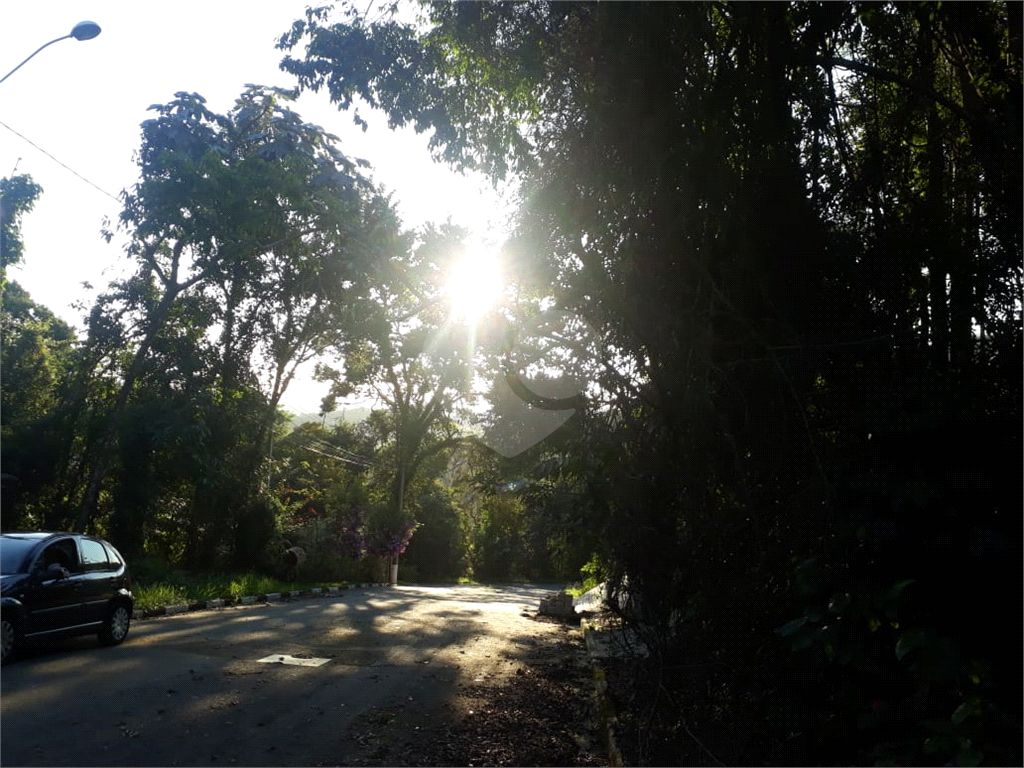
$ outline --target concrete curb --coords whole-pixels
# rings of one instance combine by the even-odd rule
[[[583,619],[580,624],[591,667],[594,683],[594,697],[596,708],[600,718],[604,732],[609,763],[614,768],[621,768],[624,764],[622,756],[616,742],[615,729],[617,722],[614,706],[607,693],[608,687],[604,670],[596,653],[596,644],[593,637],[594,631],[591,624],[587,619]]]
[[[349,589],[387,586],[382,584],[354,584],[312,588],[308,590],[295,590],[289,592],[242,596],[238,598],[230,597],[218,598],[207,601],[202,601],[165,606],[158,606],[143,610],[137,609],[133,611],[132,621],[136,621],[149,618],[228,607],[238,605],[251,605],[259,603],[268,603],[309,597],[336,596]]]

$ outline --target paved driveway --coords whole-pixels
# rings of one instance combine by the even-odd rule
[[[199,612],[135,622],[126,644],[113,648],[98,647],[93,638],[71,639],[31,653],[4,669],[0,681],[0,762],[4,765],[342,765],[381,761],[408,762],[442,727],[464,716],[458,690],[481,681],[496,682],[518,673],[535,648],[553,638],[558,627],[524,617],[550,589],[459,587],[378,588],[349,591],[337,596]],[[273,664],[258,661],[274,654]]]

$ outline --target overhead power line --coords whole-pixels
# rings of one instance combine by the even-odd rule
[[[117,197],[111,194],[80,174],[20,133],[1,121],[0,126],[2,126],[26,142],[77,177],[108,197],[119,203],[121,202]]]
[[[295,441],[298,447],[341,462],[365,468],[369,468],[378,466],[371,460],[347,450],[331,444],[321,439],[309,436],[299,439],[289,436],[286,440]]]

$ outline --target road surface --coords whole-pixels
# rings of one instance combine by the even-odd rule
[[[423,764],[451,759],[454,753],[438,752],[437,740],[475,712],[472,707],[493,707],[506,682],[531,673],[530,664],[548,646],[564,638],[565,626],[530,619],[546,589],[526,587],[495,588],[460,586],[377,588],[346,591],[342,595],[190,613],[134,622],[128,639],[121,647],[100,648],[92,637],[63,641],[25,655],[0,674],[0,764],[14,766],[316,765]],[[569,653],[572,672],[561,687],[584,702],[588,697],[585,655]],[[475,696],[488,689],[491,697]]]

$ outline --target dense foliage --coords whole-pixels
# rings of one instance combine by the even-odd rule
[[[97,528],[127,552],[206,571],[235,566],[272,570],[284,546],[304,546],[312,578],[385,578],[381,561],[401,556],[407,577],[607,581],[610,606],[643,637],[653,656],[639,671],[662,702],[681,702],[696,669],[731,670],[713,704],[735,732],[733,763],[1021,763],[1022,337],[1024,303],[1021,4],[1017,3],[533,3],[423,4],[414,23],[405,6],[312,8],[281,37],[282,68],[364,124],[358,109],[382,109],[390,123],[428,132],[437,159],[516,183],[521,204],[501,261],[510,284],[503,304],[474,323],[454,322],[444,294],[448,270],[465,254],[467,233],[447,223],[404,232],[390,199],[324,132],[287,108],[292,92],[250,86],[227,115],[212,113],[198,94],[179,93],[143,125],[139,182],[122,196],[132,275],[110,285],[91,310],[84,339],[35,303],[5,272],[28,257],[18,228],[41,190],[25,175],[3,180],[2,430],[4,527]],[[290,424],[278,405],[298,366],[312,360],[331,387],[319,423]],[[358,425],[325,420],[349,395],[375,399],[378,407]],[[548,436],[527,430],[522,409],[561,411]]]
[[[786,664],[816,668],[811,690],[761,674],[761,685],[798,699],[814,691],[822,706],[774,726],[811,736],[811,749],[825,749],[824,734],[849,729],[854,759],[963,761],[1016,759],[1020,720],[1021,366],[1021,23],[1019,4],[649,4],[430,4],[418,25],[344,6],[337,18],[314,8],[280,42],[297,55],[283,62],[305,89],[325,90],[342,109],[362,101],[386,111],[393,124],[431,131],[431,147],[447,162],[519,178],[524,202],[508,256],[521,285],[586,318],[601,334],[606,363],[571,439],[553,456],[535,452],[534,478],[571,484],[586,526],[599,532],[599,555],[613,586],[628,585],[648,642],[662,653],[765,670],[778,663],[780,638],[793,646]],[[904,727],[896,733],[862,715],[874,700],[893,708]],[[978,598],[996,585],[1008,598],[998,611]]]

